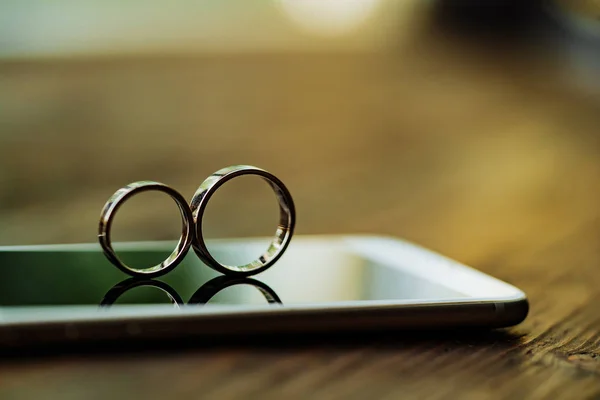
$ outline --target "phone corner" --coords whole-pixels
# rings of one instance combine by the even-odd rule
[[[496,310],[503,326],[514,326],[524,321],[529,314],[530,306],[528,299],[524,294],[522,298],[496,303]]]

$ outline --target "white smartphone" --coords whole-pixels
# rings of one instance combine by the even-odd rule
[[[138,280],[125,275],[108,261],[97,244],[85,244],[0,247],[0,344],[7,347],[36,344],[110,341],[260,334],[339,332],[457,328],[498,328],[519,324],[528,314],[528,302],[525,294],[515,287],[423,248],[394,238],[373,236],[296,236],[281,259],[267,271],[249,278],[224,277],[204,265],[192,251],[174,271],[155,280]],[[251,260],[264,251],[269,240],[257,239],[218,240],[208,243],[211,251],[219,261],[240,264]],[[140,242],[115,245],[120,257],[131,266],[153,265],[166,257],[175,246],[170,242]]]

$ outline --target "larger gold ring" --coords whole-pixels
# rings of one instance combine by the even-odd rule
[[[191,207],[195,228],[195,237],[192,246],[197,255],[206,265],[221,273],[229,275],[246,276],[257,274],[264,271],[270,267],[281,257],[291,240],[295,224],[295,209],[292,196],[281,180],[266,171],[256,167],[244,165],[239,165],[221,169],[214,173],[203,182],[195,193],[191,202]],[[256,175],[262,177],[274,191],[279,203],[280,217],[274,238],[266,251],[255,260],[245,265],[233,266],[222,264],[213,257],[207,248],[203,233],[203,217],[206,206],[211,197],[223,184],[232,179],[243,175]]]

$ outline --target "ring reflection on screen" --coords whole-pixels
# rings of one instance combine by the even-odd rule
[[[191,297],[187,304],[192,305],[202,305],[207,303],[220,292],[227,288],[240,285],[245,285],[255,287],[263,296],[269,304],[282,304],[281,300],[274,290],[265,283],[252,278],[220,276],[208,281],[198,288]],[[178,308],[185,303],[174,288],[165,282],[150,279],[130,278],[116,284],[105,294],[100,303],[100,307],[109,307],[114,304],[117,300],[127,292],[135,288],[144,287],[150,287],[159,289],[167,295],[173,305]]]
[[[108,291],[100,302],[100,306],[107,307],[113,304],[125,293],[135,288],[142,287],[151,287],[160,289],[168,296],[174,306],[178,307],[184,304],[183,300],[176,290],[166,283],[159,281],[150,279],[130,278],[116,284]]]
[[[219,276],[207,282],[198,289],[191,297],[188,304],[205,304],[218,293],[223,290],[230,287],[240,285],[247,285],[255,287],[265,298],[269,304],[282,304],[280,299],[273,289],[266,284],[262,282],[252,278]]]

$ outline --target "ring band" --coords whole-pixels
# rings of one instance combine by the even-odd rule
[[[291,194],[282,182],[277,177],[266,171],[256,167],[243,165],[224,168],[214,173],[202,183],[192,198],[191,207],[195,228],[195,237],[192,246],[199,258],[210,267],[219,272],[228,275],[247,276],[257,274],[264,271],[270,267],[281,257],[288,245],[293,234],[295,223],[295,208]],[[274,238],[265,253],[255,260],[247,264],[239,266],[228,266],[217,261],[210,253],[204,240],[202,229],[203,217],[207,204],[211,197],[223,184],[232,179],[243,175],[256,175],[262,177],[274,191],[278,200],[280,213],[279,223]]]
[[[101,213],[98,238],[105,255],[109,260],[112,263],[123,272],[133,276],[150,278],[160,276],[167,273],[175,268],[184,258],[191,245],[194,233],[193,228],[193,218],[189,207],[185,199],[179,192],[164,184],[151,181],[140,181],[128,185],[120,189],[112,195],[105,205]],[[129,198],[138,193],[153,190],[163,192],[169,195],[176,203],[180,211],[182,222],[182,233],[175,249],[164,261],[159,264],[149,268],[143,269],[138,269],[130,267],[123,263],[118,257],[112,246],[110,233],[113,219],[119,207]]]

